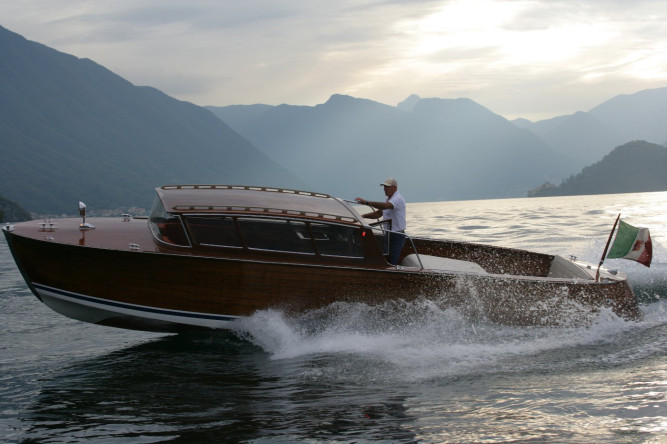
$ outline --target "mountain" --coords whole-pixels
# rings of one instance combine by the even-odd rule
[[[93,215],[98,208],[125,211],[132,206],[146,208],[152,199],[152,188],[168,183],[233,183],[309,189],[346,197],[382,195],[376,184],[391,175],[399,179],[401,191],[411,201],[452,200],[522,196],[537,183],[554,182],[603,157],[613,148],[636,138],[667,144],[665,105],[666,88],[617,97],[589,111],[533,123],[524,119],[511,122],[469,99],[420,98],[414,94],[395,107],[368,100],[335,94],[325,103],[316,106],[258,105],[203,108],[174,99],[151,87],[137,87],[90,60],[67,55],[26,39],[0,27],[0,184],[3,195],[32,212],[42,214],[74,213],[79,199],[86,202]]]
[[[413,95],[397,108],[369,100],[334,94],[327,102],[313,107],[284,105],[267,108],[263,106],[209,108],[266,154],[303,179],[315,189],[351,199],[359,195],[372,196],[382,193],[376,186],[388,176],[396,177],[403,194],[411,201],[451,200],[523,196],[528,189],[548,178],[558,179],[574,170],[570,160],[552,150],[531,132],[519,128],[470,99],[422,99]]]
[[[632,140],[645,140],[652,143],[667,144],[667,88],[645,90],[629,95],[619,95],[595,107],[587,112],[580,112],[570,115],[557,117],[533,123],[525,119],[519,119],[512,121],[515,125],[533,132],[555,150],[576,160],[578,168],[599,160],[616,147]]]
[[[241,134],[247,133],[250,131],[249,124],[260,117],[264,113],[272,109],[273,107],[269,105],[259,104],[254,105],[234,105],[223,107],[207,106],[209,107],[205,107],[221,120]]]
[[[643,141],[633,141],[618,147],[600,161],[583,169],[579,174],[570,177],[557,186],[549,184],[545,184],[529,192],[528,197],[566,195],[607,194],[639,192],[667,191],[667,147]]]
[[[25,210],[16,203],[6,199],[0,196],[0,223],[7,222],[16,222],[27,221],[31,219],[31,215]]]
[[[150,206],[153,196],[152,189],[161,185],[179,183],[223,183],[279,186],[303,188],[303,182],[273,161],[206,109],[174,99],[153,88],[136,86],[90,60],[77,58],[30,41],[0,26],[0,183],[3,195],[19,203],[30,212],[44,214],[75,213],[77,201],[84,200],[91,210]]]
[[[579,168],[600,159],[616,146],[629,140],[623,135],[591,114],[584,112],[578,112],[572,115],[558,117],[544,121],[537,122],[534,126],[519,124],[519,126],[530,129],[555,150],[573,159]]]
[[[407,98],[403,101],[398,104],[397,107],[398,108],[404,111],[409,112],[413,112],[417,104],[421,99],[422,98],[415,94],[412,94]]]
[[[640,91],[629,95],[619,95],[591,109],[589,113],[616,131],[625,136],[626,140],[644,140],[654,143],[663,143],[667,138],[667,87]]]

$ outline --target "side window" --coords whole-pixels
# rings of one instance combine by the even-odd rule
[[[189,242],[185,233],[184,228],[179,217],[168,213],[166,211],[159,198],[155,198],[149,219],[149,227],[154,237],[163,242],[174,245],[183,246],[190,246]]]
[[[308,235],[303,235],[308,232],[305,222],[280,219],[258,218],[238,218],[237,220],[241,234],[245,243],[249,248],[265,250],[315,254],[313,242]]]
[[[243,247],[236,225],[232,217],[218,216],[186,216],[186,222],[194,243],[202,245],[234,247],[240,248]]]
[[[362,243],[361,238],[361,230],[357,228],[332,224],[314,223],[310,223],[310,229],[318,251],[321,255],[349,257],[363,257]]]

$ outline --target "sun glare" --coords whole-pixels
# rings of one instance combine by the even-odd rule
[[[573,24],[559,27],[536,30],[511,32],[504,35],[501,51],[504,56],[505,63],[514,65],[564,61],[576,58],[586,49],[604,44],[609,38],[609,34],[602,29],[585,25]]]
[[[446,72],[450,63],[461,62],[461,58],[469,58],[471,63],[476,63],[480,54],[492,55],[493,67],[537,66],[556,62],[569,62],[581,56],[587,50],[606,45],[619,35],[606,22],[571,22],[561,21],[552,23],[545,20],[528,29],[522,29],[518,24],[531,14],[534,3],[526,1],[504,2],[493,0],[452,1],[440,9],[418,20],[410,20],[401,22],[399,31],[408,42],[407,59],[414,64],[435,65]]]
[[[628,76],[641,79],[648,80],[667,79],[667,47],[665,48],[649,49],[633,54],[633,60],[628,62],[627,68],[622,69]]]
[[[413,20],[403,23],[403,30],[413,42],[412,47],[413,52],[420,55],[430,55],[446,49],[485,46],[491,41],[501,25],[514,15],[513,7],[504,6],[495,1],[481,0],[473,1],[457,1],[449,4],[437,11],[418,20]]]

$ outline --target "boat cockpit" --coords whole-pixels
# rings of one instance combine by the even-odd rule
[[[239,214],[190,213],[174,214],[167,212],[160,199],[156,198],[149,219],[149,224],[154,237],[159,243],[179,247],[239,249],[351,258],[364,258],[362,238],[365,234],[362,226],[321,221],[307,220],[282,215],[270,216]]]

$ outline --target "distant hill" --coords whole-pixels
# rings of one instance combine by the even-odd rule
[[[6,199],[0,196],[0,223],[9,222],[19,222],[24,221],[31,220],[31,215],[24,209],[14,202]]]
[[[587,112],[578,112],[572,115],[560,116],[534,123],[522,118],[512,121],[515,125],[533,132],[555,150],[574,159],[578,169],[597,161],[610,152],[613,148],[633,140],[645,140],[652,143],[667,145],[667,88],[645,90],[629,95],[619,95],[595,107]]]
[[[414,96],[395,107],[364,99],[334,94],[327,102],[313,107],[285,105],[270,107],[260,105],[208,108],[274,160],[302,178],[315,189],[352,199],[359,195],[371,196],[381,194],[376,186],[387,176],[395,176],[404,195],[411,201],[451,200],[523,196],[534,184],[549,180],[557,180],[574,171],[572,163],[566,156],[556,153],[531,132],[519,129],[507,120],[469,99],[424,99]]]
[[[166,184],[183,183],[223,183],[264,185],[303,188],[304,183],[268,157],[206,109],[174,99],[151,87],[137,87],[92,61],[61,53],[0,27],[0,185],[3,195],[22,204],[28,211],[44,214],[75,213],[78,200],[84,200],[93,214],[95,210],[149,206],[153,198],[153,188]]]
[[[667,147],[643,141],[633,141],[618,147],[600,161],[583,169],[580,173],[562,181],[560,185],[545,184],[529,192],[528,197],[568,195],[607,194],[639,192],[667,191]]]

